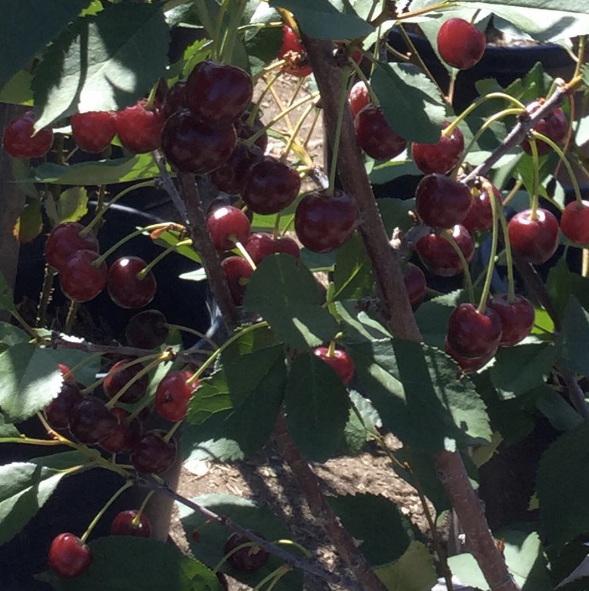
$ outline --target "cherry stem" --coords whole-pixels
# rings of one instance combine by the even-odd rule
[[[503,202],[503,207],[505,207],[515,196],[522,186],[524,181],[520,179],[515,182],[515,183],[513,187],[508,194]]]
[[[246,125],[251,126],[255,123],[256,118],[261,108],[262,101],[270,90],[271,88],[282,75],[282,70],[278,70],[270,80],[266,82],[266,86],[265,87],[260,94],[260,95],[246,121]]]
[[[481,315],[485,312],[488,298],[489,298],[496,259],[498,242],[498,205],[494,193],[492,185],[486,181],[482,181],[483,187],[488,193],[491,204],[493,220],[492,233],[492,242],[486,278],[481,296],[480,302],[478,307],[478,311]]]
[[[233,549],[224,556],[217,564],[212,570],[213,574],[217,574],[222,566],[228,559],[239,551],[246,548],[252,548],[258,546],[256,542],[250,541],[251,542],[246,542],[240,545]]]
[[[312,557],[312,553],[306,548],[293,540],[287,539],[280,539],[274,541],[275,544],[295,547],[303,553],[305,557],[310,558]]]
[[[539,203],[539,185],[540,181],[539,158],[536,140],[533,136],[529,141],[532,154],[533,165],[534,173],[533,184],[530,219],[533,221],[537,220],[537,211]]]
[[[329,345],[328,349],[327,356],[332,358],[335,357],[336,344],[334,340],[332,340]]]
[[[234,243],[236,247],[239,251],[245,260],[249,263],[253,270],[256,270],[257,267],[250,255],[243,244],[239,241],[234,239]]]
[[[78,309],[79,307],[79,303],[73,300],[71,300],[69,305],[65,323],[64,332],[69,333],[71,332],[74,322],[76,318]]]
[[[589,250],[585,249],[583,249],[582,260],[582,269],[581,276],[585,278],[589,277]]]
[[[99,352],[91,354],[66,372],[64,375],[64,381],[68,376],[75,377],[75,372],[88,363],[92,361],[98,357],[101,357],[104,353]]]
[[[459,258],[463,268],[464,278],[464,284],[468,291],[469,295],[469,299],[472,304],[475,300],[474,289],[468,263],[462,251],[452,235],[451,230],[445,230],[441,234],[451,245]]]
[[[281,68],[286,64],[286,60],[282,59],[274,62],[259,71],[256,75],[252,77],[254,84],[262,77],[279,68]],[[240,27],[240,30],[253,27],[256,25],[251,25],[248,27],[247,25]],[[278,26],[282,27],[284,23],[279,23]],[[267,28],[263,26],[261,26],[256,28]],[[250,124],[248,119],[248,123],[251,125],[253,121]],[[274,28],[273,26],[268,28]]]
[[[156,492],[152,490],[147,493],[144,499],[131,523],[132,526],[138,526],[140,522],[141,517],[148,503],[155,493]]]
[[[153,86],[151,89],[146,102],[145,107],[146,110],[152,110],[155,100],[155,99],[159,84],[159,79]]]
[[[205,334],[195,329],[175,324],[165,323],[164,326],[170,329],[189,333],[199,337],[200,339],[204,340],[212,346],[215,351],[219,346]],[[194,352],[206,352],[202,349],[195,349]],[[213,351],[205,351],[208,353],[212,353]]]
[[[276,215],[275,222],[273,230],[273,239],[275,240],[279,238],[280,234],[280,227],[281,215],[279,211]]]
[[[183,422],[183,420],[179,420],[172,426],[168,432],[163,438],[164,443],[169,443],[169,442],[172,438]]]
[[[348,62],[352,67],[355,73],[358,77],[365,85],[369,94],[371,103],[376,106],[380,106],[380,102],[370,83],[367,76],[364,73],[358,64],[352,58],[348,58]]]
[[[505,252],[507,265],[508,283],[508,301],[511,302],[515,301],[515,289],[514,268],[514,264],[512,251],[508,233],[508,224],[502,207],[498,207],[497,210],[499,220],[501,224],[505,248]]]
[[[161,253],[148,264],[146,266],[143,270],[139,271],[136,276],[138,280],[143,280],[154,267],[169,254],[175,251],[182,246],[187,246],[192,244],[192,239],[185,239],[187,240],[182,240],[173,245],[170,246]]]
[[[295,147],[297,138],[303,125],[307,118],[310,114],[312,110],[316,108],[316,104],[310,104],[305,110],[295,125],[287,143],[284,151],[281,157],[281,161],[285,161],[287,158],[291,150]]]
[[[229,64],[232,60],[234,44],[237,37],[237,33],[247,5],[247,0],[237,0],[236,5],[232,9],[230,21],[224,36],[221,52],[222,61]]]
[[[282,577],[290,571],[291,567],[287,565],[284,565],[279,567],[264,578],[253,588],[253,591],[261,590],[263,586],[267,583],[271,581],[271,584],[267,587],[266,591],[271,591]]]
[[[222,30],[223,20],[229,4],[231,0],[222,0],[217,16],[215,24],[215,28],[213,34],[213,53],[218,61],[221,61],[222,55],[222,47],[224,36],[222,34]]]
[[[480,13],[481,11],[481,9],[477,9],[470,20],[470,24],[471,24],[474,26],[476,19]]]
[[[335,182],[340,145],[344,114],[347,101],[349,94],[349,86],[346,82],[347,78],[347,72],[342,69],[342,89],[339,106],[337,123],[334,136],[332,148],[332,153],[329,174],[329,185],[325,195],[331,196],[334,194],[335,188]]]

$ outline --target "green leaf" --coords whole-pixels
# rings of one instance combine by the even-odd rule
[[[0,438],[6,438],[19,437],[20,434],[17,428],[11,423],[7,422],[3,414],[0,412]]]
[[[536,406],[549,421],[554,428],[560,430],[565,431],[575,427],[584,421],[582,418],[573,408],[568,401],[565,400],[562,395],[548,386],[543,388],[540,396],[536,402]]]
[[[264,259],[250,278],[245,296],[244,306],[247,311],[259,314],[268,321],[278,337],[295,349],[305,350],[329,341],[338,331],[337,323],[327,310],[321,308],[321,298],[318,285],[315,278],[305,266],[292,256],[284,254],[276,254]]]
[[[246,38],[245,43],[251,74],[255,76],[259,74],[263,68],[277,56],[282,44],[283,33],[281,28],[276,28],[265,28],[260,30],[253,36]]]
[[[414,141],[422,143],[435,143],[439,141],[441,131],[446,115],[443,101],[437,88],[425,75],[415,68],[402,64],[388,64],[378,63],[374,71],[371,82],[373,88],[381,103],[387,122],[397,133],[408,141]]]
[[[377,339],[389,338],[392,336],[386,327],[381,324],[380,321],[372,317],[366,312],[359,308],[356,302],[349,301],[347,302],[336,302],[335,306],[337,313],[346,327],[345,331],[346,341],[356,342],[371,341]]]
[[[3,544],[13,538],[29,521],[45,503],[51,495],[64,474],[48,468],[29,463],[16,462],[11,464],[0,466],[0,544]]]
[[[94,357],[91,361],[87,361],[93,354],[87,352],[71,349],[43,349],[52,359],[55,366],[60,363],[65,365],[72,369],[84,360],[84,365],[74,371],[74,376],[75,380],[85,385],[89,385],[95,381],[97,373],[101,372],[101,361],[100,357]]]
[[[396,158],[376,165],[369,174],[369,179],[372,185],[379,185],[388,183],[402,176],[408,175],[415,176],[419,176],[423,173],[418,169],[413,160],[407,160],[408,155],[404,153]],[[380,201],[376,204],[380,206]]]
[[[435,584],[437,580],[436,570],[433,562],[433,558],[426,546],[419,542],[413,541],[403,556],[393,564],[384,565],[374,570],[377,575],[385,585],[388,591],[430,591]]]
[[[186,236],[181,237],[180,233],[174,230],[168,230],[158,235],[155,243],[164,248],[168,248],[170,246],[175,246],[180,242],[184,240]],[[200,255],[189,245],[183,245],[176,248],[176,252],[197,263],[201,263]]]
[[[301,250],[300,260],[310,271],[315,272],[321,271],[328,272],[333,271],[337,254],[337,249],[328,253],[315,253],[304,247]]]
[[[214,573],[203,564],[182,554],[177,548],[172,545],[152,540],[126,536],[111,536],[97,539],[89,543],[93,556],[92,566],[85,574],[71,579],[62,579],[49,569],[37,577],[41,580],[50,583],[59,591],[161,591],[165,589],[176,591],[218,591],[218,581]]]
[[[16,307],[14,303],[13,296],[13,291],[9,286],[2,272],[0,272],[0,309],[6,310],[10,312],[16,311]]]
[[[68,222],[78,222],[88,211],[88,196],[85,187],[73,187],[62,192],[57,203],[57,211],[59,218],[59,223]]]
[[[31,73],[25,70],[19,70],[2,88],[0,84],[0,102],[5,103],[25,105],[29,106],[33,104],[33,97],[31,87],[32,76]]]
[[[585,375],[589,375],[589,348],[587,344],[589,341],[589,314],[581,305],[575,296],[571,296],[566,307],[562,323],[562,328],[557,340],[558,359],[561,364],[570,370]]]
[[[330,458],[340,444],[349,415],[350,404],[345,387],[336,372],[328,364],[312,353],[299,355],[293,362],[288,377],[286,388],[285,408],[290,433],[300,450],[311,460],[323,462]]]
[[[27,204],[17,220],[13,230],[13,235],[22,243],[28,243],[34,240],[43,231],[43,223],[41,211],[41,204],[39,200],[34,200]]]
[[[366,444],[377,431],[377,426],[381,425],[380,418],[377,412],[369,401],[357,392],[351,390],[349,393],[350,400],[354,408],[350,408],[348,421],[344,430],[344,453],[347,455],[357,455],[362,452]]]
[[[7,322],[0,322],[0,337],[1,349],[4,350],[16,344],[24,344],[29,342],[30,338],[23,330]]]
[[[574,295],[579,301],[584,308],[589,309],[589,279],[571,271],[564,256],[549,271],[547,282],[547,286],[551,301],[559,315],[562,317],[570,297]]]
[[[160,4],[130,3],[109,5],[96,15],[78,19],[72,26],[65,30],[47,51],[33,76],[33,89],[37,115],[36,128],[39,129],[59,119],[77,112],[120,110],[145,95],[165,72],[169,42],[168,30]]]
[[[181,455],[184,461],[199,460],[204,460],[214,462],[229,462],[245,459],[245,454],[235,440],[226,438],[210,439],[203,437],[201,428],[187,423],[182,427],[181,448]]]
[[[356,234],[338,249],[333,279],[335,286],[335,294],[331,297],[331,301],[340,300],[356,300],[371,294],[374,287],[374,280],[372,272],[372,266],[360,235]]]
[[[88,464],[90,461],[87,453],[75,450],[71,451],[61,452],[30,459],[30,463],[49,469],[63,471],[74,467]],[[97,450],[91,450],[97,457],[101,456]]]
[[[589,64],[584,64],[581,70],[581,71],[583,78],[584,83],[588,86],[589,86]]]
[[[448,321],[450,316],[458,304],[462,302],[467,296],[463,290],[458,290],[445,295],[434,298],[420,305],[415,315],[424,342],[429,345],[434,346],[440,349],[444,349],[446,336],[448,327]]]

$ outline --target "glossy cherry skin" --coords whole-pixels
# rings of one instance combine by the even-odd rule
[[[143,435],[133,450],[131,456],[131,461],[133,465],[139,472],[156,474],[165,471],[173,465],[176,459],[177,451],[175,440],[173,439],[166,443],[164,440],[165,433],[162,431],[149,431]]]
[[[142,100],[118,113],[116,119],[116,130],[119,138],[122,144],[127,150],[138,154],[151,152],[160,146],[162,132],[165,121],[165,116],[162,108],[160,104],[154,103],[151,109],[146,109],[146,101]]]
[[[210,180],[218,190],[230,194],[239,194],[243,192],[248,176],[250,168],[260,161],[262,157],[260,150],[255,151],[242,144],[238,144],[235,148],[227,161],[220,167],[210,174]]]
[[[366,85],[363,81],[357,81],[350,91],[349,100],[349,105],[354,117],[365,107],[371,103],[370,94]]]
[[[236,135],[234,126],[230,125],[219,127],[214,127],[202,122],[188,110],[181,110],[172,115],[167,121],[162,134],[162,147],[169,162],[181,171],[197,174],[208,174],[221,166],[229,159],[236,145]]]
[[[165,419],[176,422],[184,419],[186,415],[188,403],[194,391],[199,387],[200,383],[198,379],[193,383],[189,384],[185,383],[193,374],[188,371],[175,371],[167,374],[159,383],[156,391],[155,402],[155,407],[159,414]]]
[[[489,194],[485,185],[483,185],[479,188],[476,187],[471,190],[472,202],[466,217],[461,223],[470,233],[487,231],[492,229],[493,223],[492,205]],[[501,193],[493,184],[493,192],[498,208],[502,207],[502,200]]]
[[[72,136],[78,147],[83,150],[90,153],[99,153],[109,146],[113,139],[116,133],[116,114],[112,112],[89,112],[73,115],[71,118]]]
[[[115,407],[112,412],[118,420],[118,424],[114,433],[100,442],[99,446],[111,453],[126,453],[132,450],[141,437],[142,429],[141,423],[137,417],[127,424],[128,412],[121,408]]]
[[[76,382],[66,381],[63,384],[59,393],[45,409],[45,413],[48,423],[55,429],[66,429],[69,425],[70,417],[74,409],[83,399],[79,386]]]
[[[518,213],[508,222],[508,234],[513,252],[524,261],[536,264],[545,263],[555,252],[559,243],[558,231],[559,227],[558,221],[552,213],[542,208],[537,208],[536,219],[532,221],[530,208]]]
[[[451,66],[463,70],[471,68],[481,60],[485,51],[486,43],[486,38],[484,33],[466,20],[459,18],[451,18],[443,23],[439,30],[437,37],[437,43],[438,51],[442,59]]]
[[[74,382],[75,380],[73,375],[71,372],[69,367],[64,364],[58,363],[57,365],[64,378],[64,381]]]
[[[147,264],[141,257],[130,256],[118,258],[109,268],[107,283],[109,294],[114,303],[121,307],[129,309],[136,309],[144,307],[151,302],[155,295],[157,288],[157,283],[154,274],[150,271],[141,279],[137,275],[146,268]]]
[[[560,228],[565,236],[572,241],[579,245],[585,245],[589,244],[589,201],[585,199],[580,207],[576,201],[566,206],[562,214],[560,224]]]
[[[103,389],[108,398],[111,399],[115,397],[123,387],[145,368],[140,362],[129,366],[130,360],[126,359],[118,362],[112,366],[104,380],[103,385]],[[132,384],[132,385],[118,400],[123,403],[132,404],[142,399],[146,393],[149,382],[149,376],[145,374]]]
[[[271,234],[261,233],[255,233],[250,236],[245,246],[253,261],[257,265],[265,258],[270,255],[276,253],[286,253],[296,258],[300,258],[300,249],[296,242],[290,238],[284,237],[274,239]]]
[[[79,233],[85,228],[82,224],[75,222],[67,222],[58,225],[52,230],[47,239],[45,246],[45,256],[47,264],[60,271],[68,264],[71,258],[77,251],[84,250],[88,250],[98,252],[99,248],[98,240],[94,234],[90,232],[83,236]]]
[[[224,206],[216,209],[207,217],[207,227],[213,244],[217,250],[221,251],[230,250],[235,247],[235,243],[238,242],[245,244],[248,238],[250,230],[250,221],[243,211],[233,206]]]
[[[180,80],[167,90],[163,103],[163,108],[165,117],[168,118],[177,111],[187,108],[186,85],[186,80]]]
[[[449,319],[447,337],[449,348],[459,356],[467,358],[484,357],[499,346],[502,335],[502,326],[501,317],[493,309],[489,308],[480,313],[472,303],[462,303],[452,313]]]
[[[389,160],[394,158],[401,154],[407,146],[407,142],[392,129],[386,120],[382,108],[369,104],[360,111],[356,116],[354,121],[357,139],[358,143],[367,155],[377,160]]]
[[[48,127],[41,129],[33,138],[35,120],[33,111],[32,110],[25,113],[11,122],[5,130],[3,138],[4,149],[12,156],[16,158],[36,158],[44,156],[51,148],[54,138],[52,130]]]
[[[472,201],[470,189],[463,183],[456,181],[438,173],[433,173],[426,176],[420,181],[416,193],[416,209],[419,216],[426,225],[439,228],[448,228],[460,223],[464,220],[471,206]]]
[[[313,71],[309,64],[307,54],[300,40],[292,29],[285,25],[283,28],[283,42],[278,55],[278,59],[284,59],[286,63],[283,69],[286,73],[296,77],[303,77],[308,76]]]
[[[265,127],[262,121],[258,118],[256,118],[251,126],[247,123],[250,115],[247,111],[235,125],[237,137],[243,140],[247,140]],[[254,143],[261,151],[263,153],[265,152],[268,144],[268,134],[264,131],[255,141]]]
[[[265,565],[269,558],[269,554],[254,544],[243,548],[237,551],[230,556],[226,561],[236,570],[242,572],[251,572],[260,568]],[[239,533],[233,533],[227,540],[224,547],[225,556],[240,546],[251,543],[249,539]],[[260,532],[252,532],[261,538],[266,539]]]
[[[70,417],[69,427],[72,434],[78,442],[86,444],[94,444],[113,435],[118,425],[118,418],[108,409],[103,401],[93,396],[86,396],[82,401],[75,406]]]
[[[423,272],[419,267],[411,263],[407,263],[403,276],[404,280],[404,284],[407,291],[412,308],[416,310],[423,301],[426,293],[427,286],[425,274]]]
[[[145,310],[133,316],[128,323],[125,331],[125,335],[128,345],[134,347],[148,349],[155,349],[162,345],[166,340],[169,334],[169,328],[166,326],[167,320],[163,313],[157,310]]]
[[[65,579],[77,577],[88,571],[92,564],[93,560],[93,556],[89,547],[85,544],[81,542],[80,538],[71,533],[61,533],[53,539],[49,550],[48,561],[49,567],[61,578]]]
[[[251,265],[244,259],[238,256],[230,256],[222,261],[221,265],[228,283],[229,288],[234,302],[237,306],[243,305],[243,301],[247,285],[247,281],[253,272]]]
[[[133,520],[137,517],[138,510],[126,510],[117,514],[111,525],[110,534],[117,536],[130,536],[135,537],[150,538],[151,534],[151,528],[150,521],[144,513],[141,513],[137,525],[133,524]]]
[[[104,262],[97,267],[91,264],[99,258],[98,253],[88,250],[80,250],[73,254],[70,260],[67,264],[60,272],[60,282],[62,291],[70,300],[82,303],[92,300],[95,297],[103,290],[106,285],[108,270]]]
[[[463,272],[463,267],[459,257],[448,240],[439,233],[432,233],[421,238],[416,244],[416,250],[422,262],[430,271],[436,275],[444,277],[451,277]],[[452,236],[458,245],[468,263],[475,253],[475,246],[473,238],[467,230],[461,225],[456,225],[452,230]]]
[[[412,155],[416,166],[425,174],[439,173],[444,175],[450,172],[457,164],[464,150],[464,136],[457,126],[449,136],[443,135],[437,143],[433,144],[425,144],[413,142],[411,147]],[[450,125],[449,121],[444,122],[444,129]]]
[[[295,215],[295,228],[297,236],[301,243],[311,251],[319,253],[327,253],[342,245],[349,239],[360,223],[360,214],[355,200],[342,191],[336,189],[333,195],[329,196],[323,191],[309,193],[302,198],[297,207]]]
[[[537,122],[533,129],[537,132],[547,137],[557,144],[562,145],[568,134],[569,126],[566,116],[563,110],[558,107],[541,120]],[[544,155],[549,153],[552,149],[546,142],[539,140],[536,143],[539,156]],[[543,101],[535,101],[527,106],[527,110],[531,115],[542,106]],[[521,145],[525,152],[531,155],[532,152],[529,140],[525,139]]]
[[[329,356],[329,351],[328,347],[318,347],[313,350],[313,354],[331,366],[339,376],[346,387],[351,381],[354,375],[355,368],[352,360],[349,356],[346,351],[339,349],[335,349],[333,356]]]
[[[454,359],[461,368],[464,373],[472,373],[482,368],[494,357],[497,352],[497,348],[492,350],[484,356],[472,358],[462,357],[454,352],[450,346],[446,337],[445,344],[445,350],[447,354],[454,358]]]
[[[500,294],[494,296],[488,303],[488,307],[498,314],[502,322],[503,330],[500,345],[506,347],[513,346],[521,341],[529,335],[534,325],[535,317],[535,311],[531,302],[521,295],[516,295],[514,301],[509,301],[508,294]]]
[[[194,114],[209,125],[215,127],[228,125],[239,119],[249,106],[252,100],[253,92],[253,85],[251,77],[243,70],[234,66],[217,63],[211,60],[204,60],[195,66],[187,79],[186,88],[186,98],[188,106]]]

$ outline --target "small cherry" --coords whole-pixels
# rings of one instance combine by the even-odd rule
[[[53,539],[49,550],[48,561],[49,566],[60,578],[67,579],[77,577],[88,571],[91,566],[93,561],[93,557],[91,549],[76,536],[71,533],[61,533]]]
[[[537,132],[547,137],[557,144],[562,145],[568,134],[569,126],[565,113],[560,107],[555,108],[548,115],[537,122],[533,129]],[[544,155],[549,153],[552,149],[549,144],[541,140],[536,140],[538,155]],[[544,100],[531,102],[527,107],[528,114],[532,115],[541,107],[544,102]],[[525,139],[521,145],[525,152],[530,155],[532,154],[531,146],[529,140]]]
[[[250,230],[250,222],[246,214],[236,207],[230,206],[223,206],[212,211],[207,218],[207,227],[213,244],[217,250],[222,251],[234,249],[236,241],[245,244],[248,238]]]
[[[257,570],[266,564],[269,558],[268,552],[253,544],[236,551],[226,561],[236,570],[242,572],[251,572]],[[250,540],[241,534],[233,533],[227,540],[224,547],[225,556],[243,544],[252,544]],[[260,532],[252,532],[261,538],[266,539]]]
[[[172,466],[176,460],[177,450],[175,440],[171,439],[168,443],[164,440],[165,432],[153,430],[143,434],[133,450],[131,454],[131,461],[133,465],[139,472],[157,474],[166,470]]]
[[[60,282],[62,291],[70,300],[82,303],[92,300],[95,297],[103,290],[106,285],[108,272],[106,264],[103,262],[97,267],[92,264],[99,258],[98,253],[90,250],[79,250],[73,254],[66,266],[60,272]]]
[[[412,155],[416,166],[425,174],[437,173],[442,174],[447,174],[455,167],[463,153],[464,147],[464,136],[457,126],[449,136],[442,134],[440,140],[434,144],[426,144],[413,142],[411,147]],[[450,125],[450,121],[446,121],[443,126],[444,130]]]
[[[513,346],[521,341],[530,334],[535,322],[535,311],[533,306],[529,300],[520,295],[515,295],[511,302],[507,294],[500,294],[494,296],[488,303],[488,307],[498,314],[502,322],[503,330],[500,345],[506,347]]]
[[[125,510],[116,515],[111,525],[110,534],[116,536],[130,536],[135,537],[150,538],[151,534],[151,525],[149,520],[145,514],[141,513],[138,520],[136,521],[139,511],[137,510]]]
[[[532,218],[532,210],[528,209],[518,213],[508,222],[508,236],[513,252],[524,261],[536,264],[542,264],[552,257],[558,247],[559,241],[558,233],[559,227],[558,221],[550,211],[538,207],[535,218]]]
[[[176,422],[184,419],[186,415],[188,403],[194,391],[199,387],[200,383],[198,379],[191,384],[187,384],[187,380],[194,374],[188,371],[174,371],[167,374],[159,383],[156,391],[155,400],[155,408],[162,417],[167,420]]]
[[[227,161],[220,167],[213,171],[210,175],[210,179],[214,186],[220,191],[230,194],[241,194],[245,186],[250,168],[260,161],[262,157],[260,151],[251,149],[242,144],[238,144],[235,148]]]
[[[146,368],[140,363],[124,367],[129,364],[129,360],[123,360],[114,364],[109,371],[106,376],[103,383],[103,390],[109,399],[114,398],[125,385],[138,374]],[[146,393],[149,382],[149,376],[146,374],[132,384],[132,385],[118,400],[123,403],[132,404],[142,399]]]
[[[93,396],[87,396],[74,407],[70,416],[69,427],[72,434],[77,441],[84,444],[95,444],[113,435],[118,425],[118,418],[108,409],[103,401]]]
[[[487,189],[487,182],[492,186],[495,199],[498,207],[502,207],[502,199],[501,194],[497,188],[488,181],[478,187],[471,188],[472,203],[466,217],[461,223],[470,233],[487,231],[492,229],[493,221],[492,206],[489,193]]]
[[[350,91],[349,100],[349,105],[354,117],[365,107],[371,103],[370,94],[366,85],[363,81],[357,81]]]
[[[422,237],[416,244],[416,250],[422,262],[430,271],[436,275],[444,277],[452,277],[464,271],[463,267],[459,257],[452,246],[449,241],[444,238],[442,233],[436,232]],[[467,262],[470,262],[475,252],[475,246],[473,238],[463,225],[457,225],[452,228],[452,236],[455,241],[462,252]]]
[[[141,423],[138,418],[134,418],[129,424],[127,420],[130,415],[127,411],[116,406],[112,411],[118,421],[117,427],[112,435],[100,441],[100,447],[111,453],[117,454],[130,452],[135,446],[141,437],[142,429]]]
[[[187,107],[186,86],[186,80],[180,80],[167,90],[163,103],[163,109],[166,119],[176,112]]]
[[[147,101],[141,100],[134,105],[126,108],[122,111],[117,113],[116,122],[116,128],[118,136],[123,146],[131,152],[139,154],[151,152],[160,146],[161,136],[166,117],[160,104],[154,103],[151,108],[147,109]]]
[[[355,368],[352,360],[345,350],[338,349],[334,349],[330,355],[329,347],[318,347],[313,350],[313,354],[315,355],[332,367],[346,386],[350,383],[354,375]]]
[[[129,321],[125,330],[125,336],[128,344],[132,347],[147,349],[154,349],[159,347],[167,340],[169,333],[169,329],[167,326],[167,320],[163,313],[157,310],[145,310],[134,315]]]
[[[445,344],[445,352],[452,357],[461,368],[464,373],[472,373],[482,368],[494,357],[497,352],[497,348],[493,349],[485,355],[481,357],[476,357],[472,358],[462,357],[454,352],[450,346],[446,337]]]
[[[62,386],[58,394],[45,409],[45,413],[48,423],[55,429],[64,429],[68,427],[73,409],[83,400],[79,385],[75,382],[71,381],[65,381]]]
[[[407,146],[407,142],[392,129],[386,120],[382,108],[369,104],[360,111],[356,116],[354,121],[355,125],[357,140],[361,148],[371,157],[377,160],[389,160],[394,158],[401,154]]]
[[[133,256],[126,256],[118,259],[109,267],[108,272],[107,285],[109,294],[114,303],[121,307],[129,309],[136,309],[144,307],[151,302],[155,295],[157,288],[157,283],[155,277],[150,270],[144,277],[143,272],[147,266],[147,263],[139,257]],[[142,275],[138,277],[141,272]]]
[[[73,375],[70,370],[68,366],[64,364],[58,363],[57,365],[64,379],[64,381],[74,382],[75,380]]]
[[[480,312],[472,303],[462,303],[452,313],[448,322],[447,340],[450,349],[460,357],[471,358],[477,358],[486,356],[492,351],[496,350],[501,340],[503,327],[500,316],[492,309],[487,307],[484,312]]]
[[[45,256],[47,264],[60,271],[68,264],[72,256],[79,250],[90,250],[98,253],[99,245],[96,236],[91,232],[81,236],[80,233],[85,228],[82,224],[75,222],[67,222],[58,225],[52,230],[47,239],[45,246]]]
[[[425,274],[423,272],[418,266],[411,263],[407,263],[403,275],[405,287],[407,291],[412,308],[416,310],[423,301],[426,293],[427,286]]]
[[[38,158],[44,156],[51,148],[54,139],[53,132],[50,128],[46,127],[40,130],[33,137],[35,119],[33,110],[26,112],[22,115],[11,122],[5,130],[3,138],[3,144],[7,153],[16,158]]]
[[[116,133],[116,114],[112,112],[100,111],[95,112],[79,113],[71,117],[72,136],[78,147],[83,150],[90,153],[99,153],[109,146],[113,139]]]
[[[245,246],[253,261],[257,265],[265,258],[270,255],[276,253],[286,253],[296,258],[300,258],[300,249],[296,242],[289,237],[273,238],[272,235],[265,233],[255,233],[250,235]]]
[[[241,257],[237,256],[230,256],[222,261],[221,265],[228,283],[229,288],[234,302],[237,306],[242,306],[245,293],[247,287],[248,279],[254,271],[248,261]]]
[[[474,25],[463,19],[459,18],[451,18],[444,22],[438,31],[437,40],[438,51],[442,59],[450,65],[461,70],[469,69],[475,65],[482,59],[486,46],[486,38],[484,33],[476,28]]]
[[[426,225],[439,228],[448,228],[462,222],[468,213],[472,203],[471,192],[467,185],[438,173],[433,173],[424,177],[420,182],[416,191],[416,209],[419,216]]]
[[[296,77],[305,77],[312,73],[312,69],[309,64],[306,51],[300,40],[297,36],[293,29],[285,25],[283,28],[283,42],[278,55],[279,59],[287,61],[283,69],[287,73]]]
[[[570,240],[579,245],[585,245],[589,244],[589,200],[583,200],[580,205],[577,201],[571,203],[566,206],[562,214],[560,224],[560,228],[565,236]]]

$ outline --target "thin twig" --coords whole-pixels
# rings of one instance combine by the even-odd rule
[[[162,189],[168,194],[181,217],[183,223],[187,223],[188,217],[186,207],[170,175],[169,174],[163,159],[158,150],[152,152],[153,158],[160,172],[160,176],[159,183]]]

